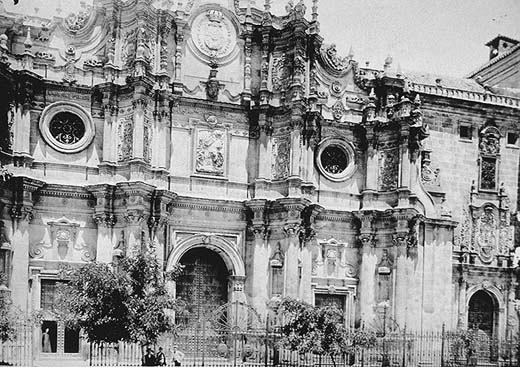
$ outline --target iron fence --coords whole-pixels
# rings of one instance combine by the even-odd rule
[[[0,365],[5,365],[25,367],[31,367],[33,359],[32,352],[32,326],[27,322],[16,322],[13,326],[13,331],[12,340],[4,342],[0,342]]]
[[[168,365],[173,366],[172,355],[172,347],[174,343],[186,355],[181,366],[186,367],[341,367],[351,366],[360,367],[390,366],[411,367],[424,366],[447,367],[465,366],[508,367],[518,366],[518,339],[513,337],[503,340],[490,338],[483,334],[478,337],[470,348],[467,343],[459,334],[441,331],[437,332],[413,333],[404,331],[377,337],[376,344],[368,348],[354,347],[347,350],[342,354],[332,356],[292,351],[279,346],[280,335],[270,328],[243,330],[237,327],[214,329],[202,323],[182,329],[175,337],[171,336],[163,336],[153,348],[164,347]],[[90,366],[142,366],[142,347],[135,344],[119,343],[117,344],[91,344]]]

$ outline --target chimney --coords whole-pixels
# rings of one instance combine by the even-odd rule
[[[498,36],[494,38],[485,45],[489,47],[490,53],[490,60],[506,52],[511,48],[520,43],[520,41],[499,34]]]

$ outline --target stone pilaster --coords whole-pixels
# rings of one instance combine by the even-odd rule
[[[375,251],[376,242],[375,233],[375,224],[376,216],[374,212],[370,211],[365,211],[357,214],[356,215],[360,222],[359,236],[358,237],[361,248],[361,261],[359,277],[358,299],[359,315],[362,323],[367,325],[374,319],[374,307],[376,303],[376,297],[375,293],[376,285],[376,281],[375,277],[376,271],[377,257]]]
[[[285,296],[295,298],[297,298],[300,283],[299,274],[300,259],[299,242],[299,237],[303,227],[298,223],[288,223],[283,228],[286,239],[287,249],[285,259]]]
[[[106,103],[104,106],[104,117],[105,119],[103,133],[103,161],[109,163],[115,163],[117,160],[117,144],[118,126],[117,121],[118,113],[118,109],[117,105],[110,103]]]
[[[269,282],[268,284],[270,270],[269,266],[270,248],[268,241],[268,235],[269,233],[265,221],[267,200],[252,200],[245,203],[251,212],[251,217],[248,229],[253,246],[251,248],[251,266],[252,268],[250,276],[248,278],[248,288],[252,306],[261,312],[265,310],[265,306],[269,298]]]
[[[12,244],[14,249],[12,259],[13,268],[12,269],[11,283],[12,299],[15,304],[21,307],[24,312],[28,306],[29,255],[29,235],[30,223],[33,217],[34,197],[34,193],[39,189],[44,186],[44,182],[24,177],[15,177],[10,182],[13,198],[9,211],[12,219],[13,227]]]
[[[147,100],[141,97],[133,101],[134,108],[133,119],[134,117],[133,134],[133,158],[144,159],[144,127],[145,111],[147,104]]]
[[[165,265],[165,260],[169,255],[166,251],[166,232],[168,228],[168,220],[171,214],[172,205],[177,196],[175,193],[165,190],[156,190],[154,193],[152,204],[153,205],[152,214],[149,219],[150,238],[154,244],[159,264]]]
[[[108,263],[112,262],[114,244],[113,241],[113,227],[116,221],[116,217],[113,211],[115,186],[106,184],[88,186],[87,188],[94,196],[96,200],[96,205],[94,211],[93,217],[98,229],[97,236],[96,261],[101,262]]]

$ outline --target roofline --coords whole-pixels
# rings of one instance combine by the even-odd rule
[[[513,53],[519,50],[520,50],[520,43],[518,43],[507,51],[493,58],[486,63],[475,70],[466,75],[466,78],[471,78],[483,70],[492,65],[503,59]]]
[[[520,41],[504,35],[499,34],[491,40],[484,45],[486,46],[490,46],[494,41],[498,39],[502,39],[513,43],[516,44],[520,43]]]

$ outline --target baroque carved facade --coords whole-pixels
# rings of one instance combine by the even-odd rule
[[[487,89],[474,80],[432,79],[394,71],[389,59],[381,70],[358,65],[353,54],[340,56],[334,44],[328,44],[320,37],[316,9],[306,18],[303,2],[288,7],[285,16],[274,16],[266,9],[242,7],[240,2],[191,1],[181,7],[146,1],[100,0],[79,12],[43,22],[27,16],[20,24],[10,12],[0,16],[0,119],[2,164],[14,175],[0,189],[0,250],[13,300],[28,313],[45,308],[44,296],[64,265],[75,267],[91,260],[110,262],[152,242],[166,271],[179,263],[190,264],[185,277],[169,288],[204,311],[209,306],[193,292],[189,276],[205,279],[211,305],[236,300],[245,302],[265,316],[270,299],[286,295],[319,304],[340,300],[348,327],[376,324],[383,308],[396,325],[415,330],[453,329],[475,323],[468,310],[474,294],[483,290],[494,299],[493,325],[481,325],[487,333],[500,337],[516,326],[514,260],[518,178],[520,151],[514,138],[519,136],[520,99]]]

